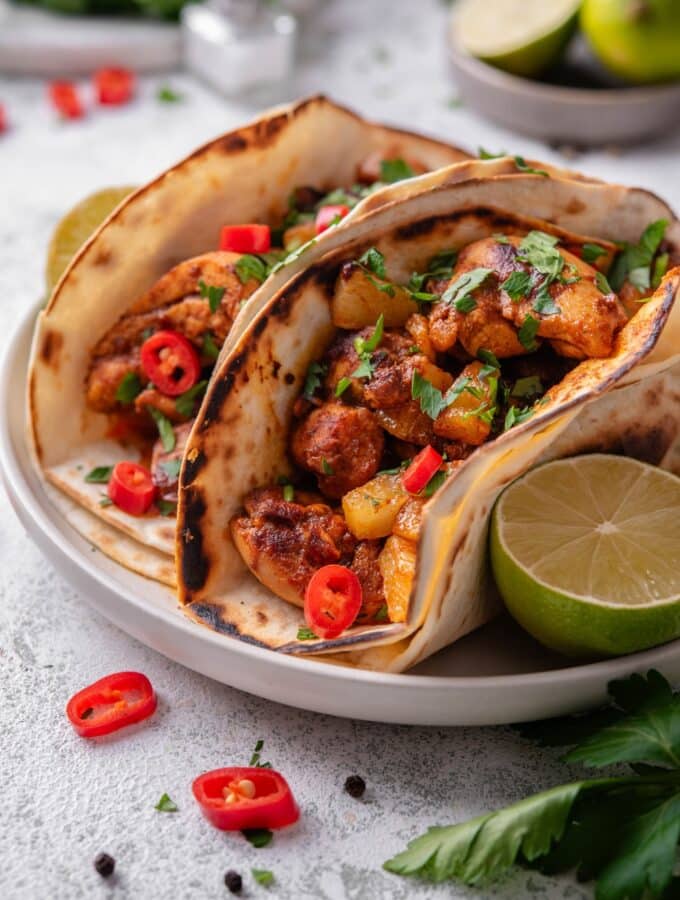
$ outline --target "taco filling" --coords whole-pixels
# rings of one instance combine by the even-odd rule
[[[330,304],[335,335],[323,355],[310,365],[302,394],[296,399],[288,442],[290,476],[252,490],[244,499],[244,509],[229,523],[234,543],[250,571],[277,596],[304,608],[310,639],[335,637],[351,626],[406,621],[424,506],[443,483],[478,447],[528,419],[549,399],[550,391],[582,360],[613,356],[619,331],[660,281],[669,259],[660,251],[664,223],[655,223],[654,248],[638,274],[613,243],[595,243],[538,230],[494,235],[471,242],[457,252],[442,250],[403,285],[387,274],[400,268],[374,247],[338,266]],[[613,289],[604,272],[612,273],[626,302]]]
[[[181,262],[161,278],[93,347],[85,387],[87,408],[109,416],[108,436],[133,447],[142,455],[132,476],[127,462],[85,473],[85,480],[108,484],[107,500],[131,515],[175,515],[178,478],[184,447],[219,352],[241,307],[272,271],[301,253],[322,232],[339,222],[363,197],[384,186],[426,171],[419,161],[385,157],[376,152],[358,166],[354,186],[325,192],[312,186],[298,187],[290,197],[286,216],[277,228],[262,224],[228,225],[222,229],[219,250]]]

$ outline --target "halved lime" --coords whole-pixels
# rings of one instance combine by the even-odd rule
[[[73,257],[82,245],[124,198],[128,196],[136,188],[128,186],[103,189],[83,199],[60,220],[53,233],[48,249],[46,268],[46,282],[48,293],[50,293]]]
[[[491,562],[496,583],[510,613],[524,628],[545,645],[571,656],[619,655],[654,646],[680,636],[680,478],[664,470],[629,458],[600,454],[594,454],[551,462],[534,469],[511,484],[501,495],[493,511],[490,538]]]
[[[459,42],[468,53],[490,64],[515,74],[531,77],[539,73],[558,58],[575,30],[581,0],[490,0],[460,0],[454,11],[454,26]]]

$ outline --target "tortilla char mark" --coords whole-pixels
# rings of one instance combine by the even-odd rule
[[[40,358],[46,365],[58,372],[60,353],[64,339],[60,332],[48,329],[43,338],[40,350]]]
[[[187,602],[190,602],[190,595],[192,591],[199,591],[204,587],[211,568],[212,561],[207,557],[203,544],[203,525],[202,521],[207,509],[207,505],[201,489],[194,485],[186,489],[184,503],[182,508],[183,518],[178,521],[178,533],[184,551],[180,553],[183,583],[187,592]]]

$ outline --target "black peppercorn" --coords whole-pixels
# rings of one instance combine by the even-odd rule
[[[115,859],[106,853],[100,853],[95,857],[94,866],[99,875],[104,878],[108,878],[113,874],[115,867]]]
[[[362,777],[358,775],[351,775],[346,780],[344,786],[345,791],[351,796],[356,799],[360,798],[365,794],[366,784]]]
[[[229,870],[225,873],[224,880],[225,884],[229,891],[234,894],[240,893],[242,889],[242,878],[240,874],[233,870]]]

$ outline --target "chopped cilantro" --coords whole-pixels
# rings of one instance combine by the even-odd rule
[[[107,507],[112,505],[113,501],[106,495],[102,495],[100,500],[99,501],[99,506],[102,507]]]
[[[157,100],[164,103],[175,103],[180,102],[184,99],[182,94],[178,93],[170,85],[161,85],[158,89],[156,95]]]
[[[215,313],[218,309],[226,289],[224,287],[220,287],[208,285],[201,279],[198,283],[200,296],[207,299],[211,313]]]
[[[486,150],[480,146],[478,148],[478,155],[481,160],[488,160],[500,158],[507,156],[507,153],[503,151],[499,153],[493,153]]]
[[[316,640],[318,636],[308,627],[299,627],[297,635],[297,640],[300,641]]]
[[[668,268],[669,260],[669,252],[659,254],[654,262],[653,267],[651,283],[651,287],[655,289],[659,286]]]
[[[269,273],[267,264],[263,259],[258,256],[250,254],[245,254],[235,263],[235,271],[238,278],[242,284],[246,284],[249,280],[253,279],[261,283],[264,281]]]
[[[625,242],[622,249],[617,256],[609,274],[609,279],[613,289],[618,292],[627,278],[637,288],[641,290],[648,290],[652,285],[652,277],[651,270],[653,261],[664,237],[669,223],[664,218],[650,224],[644,231],[637,246]]]
[[[537,375],[532,375],[517,379],[514,384],[510,392],[510,396],[517,398],[521,398],[543,394],[544,390],[543,384],[541,378]]]
[[[342,397],[342,395],[347,389],[351,384],[351,378],[346,377],[342,377],[337,383],[334,394],[336,398]]]
[[[86,474],[84,479],[87,483],[100,484],[108,483],[111,477],[113,469],[113,466],[100,466],[94,468]]]
[[[380,278],[386,278],[385,261],[382,253],[374,247],[370,247],[358,260],[359,264],[363,266],[374,274]]]
[[[608,255],[606,249],[596,244],[588,242],[585,242],[582,246],[581,256],[584,262],[592,263],[602,256]]]
[[[477,307],[477,302],[469,293],[457,299],[454,304],[456,310],[464,314],[469,313]]]
[[[314,396],[317,390],[321,385],[322,378],[327,374],[327,367],[324,363],[312,362],[307,369],[303,390],[303,395],[307,400],[311,400]]]
[[[175,515],[177,511],[177,505],[175,502],[169,501],[162,499],[156,500],[156,505],[161,515],[166,517],[170,517]]]
[[[483,283],[492,272],[491,269],[479,267],[471,270],[460,275],[452,284],[448,286],[442,297],[442,301],[454,305],[458,308],[457,303],[483,284]]]
[[[413,177],[414,173],[411,167],[401,158],[397,158],[389,160],[382,160],[380,164],[380,181],[388,184],[393,183]]]
[[[510,297],[513,302],[518,302],[523,298],[527,296],[530,290],[531,282],[531,275],[527,272],[518,270],[513,272],[501,285],[501,289],[505,291]]]
[[[249,762],[249,767],[266,768],[271,768],[271,763],[267,762],[265,763],[261,762],[261,752],[265,743],[262,739],[258,739],[255,746]]]
[[[376,613],[374,617],[375,621],[389,621],[389,612],[387,604],[383,603]]]
[[[533,415],[534,411],[533,407],[525,407],[521,409],[515,406],[510,406],[505,417],[504,424],[504,431],[511,429],[514,425],[520,424],[528,419]]]
[[[549,292],[550,279],[545,279],[540,288],[532,304],[533,310],[542,315],[556,315],[560,313],[561,309],[555,302]]]
[[[159,410],[152,406],[148,406],[148,411],[156,423],[158,430],[163,450],[168,453],[175,449],[176,442],[176,436],[171,422]]]
[[[500,362],[493,352],[484,348],[479,348],[477,352],[477,358],[488,366],[496,370],[500,370]]]
[[[176,458],[160,463],[160,467],[167,475],[171,480],[175,480],[178,478],[181,467],[181,458]]]
[[[115,399],[120,403],[126,405],[131,404],[134,400],[142,391],[142,385],[139,376],[134,372],[128,372],[123,377],[119,383],[116,390]]]
[[[552,280],[556,279],[564,269],[565,262],[560,252],[556,248],[559,238],[537,230],[531,230],[522,240],[519,246],[520,259],[529,263],[539,272]]]
[[[173,813],[178,811],[178,806],[172,800],[167,793],[163,793],[160,799],[154,808],[159,811]]]
[[[371,361],[371,355],[377,348],[382,341],[384,330],[384,315],[380,314],[370,338],[365,338],[357,337],[354,341],[354,347],[360,359],[360,365],[351,373],[351,377],[362,378],[372,378],[373,368]]]
[[[261,829],[248,829],[242,831],[243,836],[256,848],[262,848],[270,844],[273,838],[273,832],[268,829],[263,828]]]
[[[373,374],[373,366],[369,357],[361,360],[360,364],[351,374],[351,378],[371,378]]]
[[[258,884],[266,887],[271,885],[274,881],[274,873],[268,870],[252,868],[251,871],[253,877]]]
[[[207,331],[204,336],[202,346],[202,354],[206,359],[215,360],[219,357],[219,348],[215,342],[214,338],[211,332]]]
[[[518,171],[529,174],[539,175],[545,177],[549,177],[549,173],[547,171],[530,167],[522,156],[517,155],[513,158]]]
[[[438,416],[448,405],[441,391],[424,378],[416,368],[412,376],[411,392],[413,400],[419,400],[421,411],[427,415],[434,421]]]
[[[610,285],[606,276],[601,272],[597,271],[595,275],[595,282],[597,287],[600,292],[604,294],[608,294],[612,293],[612,289]]]
[[[288,483],[283,485],[282,494],[284,501],[289,502],[293,502],[295,493],[293,484]]]
[[[520,342],[525,349],[531,352],[537,349],[539,343],[535,340],[540,322],[529,313],[524,320],[518,332],[518,338]]]
[[[333,468],[323,456],[321,462],[321,466],[323,474],[331,476],[335,474]]]
[[[193,415],[197,400],[202,396],[206,389],[208,381],[202,380],[176,398],[175,403],[175,407],[178,413],[187,418]]]
[[[445,471],[441,469],[435,473],[422,491],[422,496],[429,498],[439,489],[446,479],[447,475]]]

